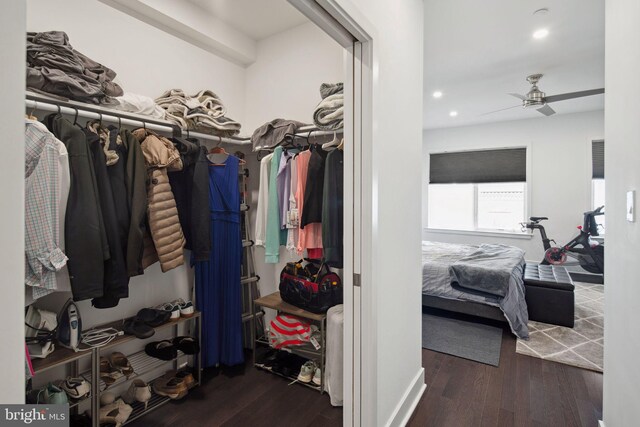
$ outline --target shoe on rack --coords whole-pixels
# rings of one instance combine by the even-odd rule
[[[169,378],[177,378],[183,380],[188,389],[193,388],[196,384],[195,380],[192,373],[186,370],[177,371],[171,370],[165,373],[164,377]]]
[[[154,308],[144,308],[139,310],[134,319],[142,322],[151,327],[157,327],[162,325],[169,321],[171,317],[171,312],[165,310]]]
[[[170,319],[173,320],[180,318],[180,307],[177,305],[170,302],[168,302],[163,304],[156,307],[159,311],[160,310],[171,313],[170,314]]]
[[[112,392],[107,391],[100,393],[100,404],[101,406],[105,406],[114,403],[116,399],[116,395]]]
[[[173,306],[178,306],[180,312],[180,316],[184,318],[189,318],[193,316],[195,312],[194,307],[192,302],[190,301],[185,302],[183,299],[179,299],[172,302]]]
[[[307,383],[311,382],[314,375],[316,368],[316,363],[310,360],[303,364],[301,368],[297,378],[299,382]]]
[[[150,386],[140,379],[134,379],[127,390],[122,396],[122,398],[127,404],[131,404],[137,401],[143,403],[146,411],[148,403],[152,395]]]
[[[68,397],[74,399],[80,399],[86,396],[90,393],[91,388],[91,384],[83,378],[76,378],[68,377],[66,380],[62,381],[58,385],[60,389],[64,390]]]
[[[145,347],[145,353],[150,356],[163,360],[167,360],[167,361],[175,359],[177,356],[177,349],[171,342],[171,341],[165,340],[148,343]]]
[[[117,370],[121,372],[127,379],[135,372],[132,366],[129,361],[123,353],[119,352],[113,352],[109,357],[109,361],[112,367]]]
[[[153,391],[159,395],[168,397],[175,400],[180,399],[187,395],[188,391],[187,385],[185,384],[184,380],[174,377],[166,377],[164,376],[157,379],[153,382]]]
[[[312,379],[313,384],[320,386],[322,385],[322,372],[320,368],[321,367],[316,367],[315,372]]]
[[[42,388],[38,393],[36,403],[39,404],[43,403],[48,404],[68,404],[68,397],[65,391],[51,383],[49,383],[46,387]]]
[[[114,383],[123,376],[122,372],[114,368],[109,360],[105,357],[100,357],[100,378],[105,384],[107,388]]]
[[[91,418],[87,412],[80,414],[72,414],[70,417],[70,427],[92,427]]]
[[[100,425],[111,424],[116,426],[114,427],[120,427],[127,421],[133,410],[131,406],[125,403],[122,399],[118,399],[118,400],[108,405],[101,407],[99,413],[99,421]]]
[[[145,339],[150,337],[155,334],[155,330],[150,326],[144,322],[137,319],[138,318],[132,318],[134,319],[129,319],[124,322],[122,329],[124,333],[129,335],[133,335],[140,339]]]
[[[186,354],[191,355],[195,354],[199,352],[200,348],[198,340],[192,337],[188,336],[180,336],[174,338],[172,342],[175,347],[179,350]]]

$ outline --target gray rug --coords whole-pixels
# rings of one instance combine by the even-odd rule
[[[475,323],[452,318],[443,317],[422,313],[422,347],[431,350],[452,355],[490,365],[499,366],[500,353],[503,329],[479,323]]]
[[[574,366],[599,372],[603,372],[604,331],[604,285],[575,282],[575,328],[570,328],[529,321],[530,340],[526,341],[518,339],[516,349],[517,353]]]

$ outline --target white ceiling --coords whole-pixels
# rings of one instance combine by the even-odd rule
[[[247,35],[257,41],[305,23],[309,20],[300,13],[285,0],[188,0],[193,4]]]
[[[599,0],[425,0],[425,35],[424,89],[425,95],[424,128],[448,127],[508,120],[545,117],[534,110],[515,109],[484,116],[480,114],[517,105],[521,101],[506,94],[510,92],[524,94],[531,88],[524,78],[529,74],[545,73],[538,87],[549,95],[604,87],[604,2]],[[558,114],[604,109],[604,95],[594,96],[550,104]],[[534,40],[531,33],[540,28],[548,28],[549,36],[541,40]],[[549,9],[548,15],[534,15],[533,11],[545,7]],[[434,99],[431,94],[438,89],[445,94],[441,99]],[[459,115],[453,119],[448,113],[454,109]]]

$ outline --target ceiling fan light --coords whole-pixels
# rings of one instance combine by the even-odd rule
[[[443,95],[442,91],[434,91],[432,95],[434,98],[438,99],[442,97]]]
[[[450,117],[456,117],[458,116],[458,112],[456,111],[451,111],[449,114]]]
[[[549,34],[549,30],[545,28],[542,28],[535,31],[534,31],[533,35],[532,35],[534,39],[542,39],[546,38]]]

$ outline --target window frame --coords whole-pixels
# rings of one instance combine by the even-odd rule
[[[509,149],[526,148],[526,174],[524,202],[525,221],[531,216],[531,162],[532,148],[530,143],[525,144],[503,145],[485,145],[481,147],[473,147],[469,146],[461,147],[457,147],[445,150],[439,149],[429,150],[426,154],[426,161],[425,190],[423,194],[425,203],[424,208],[424,214],[425,224],[424,231],[431,233],[481,236],[490,237],[499,237],[521,239],[530,239],[534,236],[530,229],[523,232],[504,231],[488,229],[478,229],[478,183],[472,183],[474,190],[474,198],[473,203],[474,209],[473,216],[474,230],[460,229],[454,229],[432,228],[429,224],[429,215],[428,211],[429,201],[429,185],[448,185],[446,184],[429,184],[429,175],[431,155],[453,152],[484,151],[503,149]]]

